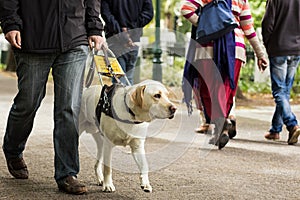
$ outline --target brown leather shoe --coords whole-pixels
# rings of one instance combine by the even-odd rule
[[[211,124],[204,124],[200,126],[200,127],[195,129],[195,132],[198,133],[206,134],[210,132],[208,131],[211,130],[210,125]]]
[[[19,157],[15,158],[9,159],[7,161],[7,166],[9,171],[11,175],[17,179],[28,179],[28,171],[27,167],[23,158],[18,158]]]
[[[279,140],[280,138],[280,137],[279,133],[275,133],[267,132],[264,136],[266,139],[271,140]]]
[[[225,147],[229,140],[228,130],[232,125],[229,119],[226,119],[224,122],[221,133],[218,133],[218,127],[215,127],[215,131],[216,131],[212,138],[210,138],[209,143],[210,144],[212,144],[218,146],[219,151],[220,150]]]
[[[218,149],[220,150],[225,147],[227,143],[228,143],[230,138],[229,139],[228,133],[224,133],[224,131],[220,136],[218,143]]]
[[[300,128],[299,126],[295,126],[290,130],[289,131],[288,144],[291,145],[292,145],[298,142],[298,138],[300,134]]]
[[[222,132],[218,138],[216,135],[215,135],[211,137],[208,143],[213,145],[218,146],[219,151],[220,150],[225,147],[228,142],[229,142],[229,138],[228,133],[224,132],[223,133]]]
[[[232,123],[230,119],[225,119],[225,121],[223,127],[222,132],[219,138],[218,145],[218,149],[220,150],[225,147],[227,143],[228,143],[230,138],[228,134],[229,131],[232,127]]]
[[[78,195],[83,194],[87,192],[87,188],[77,180],[77,178],[73,176],[67,176],[67,177],[57,182],[59,190],[60,190],[69,194],[74,194]]]

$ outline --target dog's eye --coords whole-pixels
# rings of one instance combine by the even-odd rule
[[[161,98],[161,94],[156,94],[155,93],[154,98],[160,99]]]

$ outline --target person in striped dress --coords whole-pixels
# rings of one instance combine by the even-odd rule
[[[232,42],[235,47],[231,49],[236,52],[229,52],[234,54],[232,69],[233,76],[231,79],[228,73],[215,67],[215,66],[219,64],[214,62],[214,45],[217,41],[213,41],[205,45],[201,45],[195,41],[193,36],[189,46],[194,49],[194,55],[191,61],[189,60],[195,67],[198,74],[196,81],[198,81],[200,98],[203,105],[206,117],[208,123],[215,125],[214,134],[208,143],[216,145],[221,149],[228,143],[229,139],[228,132],[234,119],[229,119],[229,114],[233,105],[237,87],[241,67],[246,63],[246,53],[245,38],[247,39],[254,50],[257,57],[257,65],[262,72],[268,64],[261,44],[256,34],[253,23],[250,6],[248,0],[231,0],[231,9],[236,21],[239,25],[232,34],[234,34],[232,41],[225,41],[228,43]],[[182,2],[181,13],[188,21],[192,23],[193,27],[197,27],[198,19],[199,17],[197,13],[200,8],[213,1],[214,0],[186,0]],[[220,66],[225,69],[227,66]],[[230,0],[226,1],[230,4]]]

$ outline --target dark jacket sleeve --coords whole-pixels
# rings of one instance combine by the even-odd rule
[[[106,25],[107,31],[116,34],[122,32],[121,29],[121,28],[118,22],[115,18],[113,14],[112,14],[110,9],[109,2],[111,0],[102,0],[101,3],[101,15],[103,19],[108,25],[110,26]]]
[[[269,40],[274,28],[274,26],[276,15],[276,10],[274,2],[274,0],[269,0],[266,7],[266,11],[262,21],[262,32],[263,42],[266,47],[268,46],[268,44]]]
[[[17,12],[19,8],[19,1],[17,0],[1,0],[0,3],[0,21],[2,29],[5,34],[10,31],[15,30],[21,30],[22,28],[22,21],[20,17],[17,13]]]
[[[103,28],[104,28],[102,23],[100,19],[101,1],[102,0],[86,0],[86,27],[88,36],[95,35],[102,35]]]
[[[145,26],[152,20],[154,13],[153,14],[153,9],[152,0],[144,0],[143,3],[142,10],[139,16],[138,25],[139,28],[143,28]]]

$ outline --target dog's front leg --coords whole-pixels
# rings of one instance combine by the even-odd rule
[[[115,186],[113,185],[112,176],[111,159],[112,161],[112,148],[114,147],[112,143],[106,138],[104,138],[103,147],[104,169],[103,171],[104,173],[104,178],[103,187],[102,191],[107,192],[114,192],[115,190]]]
[[[92,135],[96,143],[97,147],[97,160],[94,166],[95,173],[97,178],[97,182],[99,186],[103,186],[103,179],[104,181],[103,173],[103,169],[102,171],[103,165],[103,139],[104,139],[100,132],[96,132],[98,133],[92,134]]]
[[[152,186],[151,186],[149,181],[148,174],[149,169],[148,168],[148,164],[146,159],[144,146],[145,140],[137,139],[132,141],[131,141],[130,145],[133,157],[138,166],[140,173],[140,184],[142,189],[146,192],[152,192]]]

